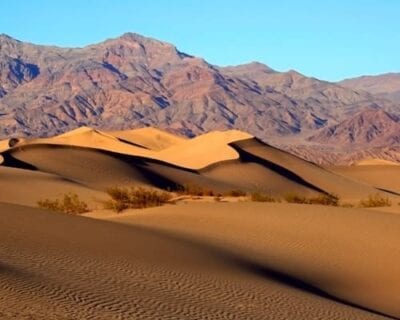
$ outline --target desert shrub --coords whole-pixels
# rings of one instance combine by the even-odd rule
[[[389,198],[383,196],[377,193],[375,194],[369,195],[367,199],[364,199],[360,201],[359,206],[362,207],[368,208],[373,207],[380,207],[391,206],[391,202]]]
[[[170,193],[163,191],[159,191],[159,190],[140,187],[125,188],[119,187],[115,187],[107,190],[108,195],[112,198],[109,200],[104,202],[104,206],[106,209],[110,209],[117,212],[120,212],[126,209],[133,209],[160,206],[170,201],[172,197]]]
[[[284,199],[289,203],[305,204],[309,204],[309,200],[306,197],[295,194],[288,194],[284,196]]]
[[[288,194],[285,196],[285,200],[289,203],[306,204],[315,204],[333,206],[338,206],[339,202],[339,200],[337,196],[327,194],[323,194],[313,197],[309,197],[309,198],[295,194]]]
[[[246,196],[248,194],[244,191],[239,189],[234,189],[229,191],[228,191],[224,193],[225,196],[236,197]]]
[[[269,202],[273,203],[276,202],[280,202],[279,199],[274,198],[274,197],[267,193],[259,192],[252,192],[250,196],[251,201],[256,202]]]
[[[40,208],[42,208],[54,211],[71,214],[81,214],[89,211],[88,205],[84,201],[80,200],[77,194],[71,193],[66,193],[62,199],[57,199],[53,200],[47,199],[39,200],[37,203]]]
[[[215,196],[215,195],[214,191],[208,188],[194,184],[184,184],[182,187],[177,190],[178,195],[179,194],[197,196]]]
[[[338,206],[339,202],[339,198],[336,196],[327,194],[323,194],[315,197],[308,198],[309,204],[315,204],[331,206]]]

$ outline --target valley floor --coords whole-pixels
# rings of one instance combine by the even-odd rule
[[[189,203],[139,210],[133,210],[117,215],[98,213],[87,214],[91,218],[59,214],[17,205],[0,204],[0,319],[283,319],[386,319],[400,317],[400,274],[397,269],[400,262],[400,240],[398,233],[400,226],[400,215],[369,210],[302,205],[251,203]]]
[[[245,133],[237,131],[213,132],[191,139],[183,139],[153,128],[106,133],[88,128],[81,128],[53,138],[11,141],[0,144],[0,319],[59,320],[104,319],[270,319],[279,320],[400,319],[400,184],[400,165],[371,163],[361,166],[323,168],[265,144]],[[146,209],[124,211],[118,214],[103,209],[113,187],[136,187],[175,191],[169,195],[181,197],[177,203]],[[84,216],[61,214],[37,208],[38,203],[56,202],[69,194],[75,194],[91,211]],[[284,203],[289,196],[304,199],[330,199],[341,207]],[[377,210],[356,208],[364,199],[383,199],[392,206]],[[255,194],[281,200],[281,204],[249,201]],[[190,189],[208,190],[201,197]],[[233,198],[232,193],[247,194],[247,201],[242,201],[245,196]]]

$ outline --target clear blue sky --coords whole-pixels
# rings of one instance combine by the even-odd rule
[[[0,33],[5,33],[21,40],[42,44],[53,44],[63,46],[82,46],[120,35],[126,32],[135,32],[173,43],[183,52],[203,57],[213,64],[224,65],[242,64],[251,61],[260,61],[279,71],[294,69],[307,75],[333,81],[358,75],[400,71],[400,0],[273,0],[232,0],[228,1],[216,0],[38,0],[3,0],[0,11]]]

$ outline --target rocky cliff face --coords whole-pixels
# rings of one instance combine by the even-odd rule
[[[0,35],[0,138],[15,136],[49,136],[84,125],[102,129],[124,129],[152,125],[190,136],[213,130],[236,128],[247,131],[265,141],[288,141],[291,137],[303,139],[312,136],[309,141],[332,143],[324,138],[321,129],[332,130],[332,126],[342,126],[341,122],[364,110],[384,110],[396,116],[400,114],[400,108],[391,100],[366,92],[304,76],[295,71],[279,72],[259,63],[228,67],[216,67],[199,58],[182,53],[173,45],[131,33],[83,48],[61,48],[24,43],[4,35]],[[346,130],[335,129],[334,140],[339,139],[338,134],[347,134]],[[380,128],[385,131],[385,123]]]

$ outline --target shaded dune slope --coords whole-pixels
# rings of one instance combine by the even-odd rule
[[[29,170],[4,166],[0,166],[0,202],[4,202],[35,206],[38,200],[49,198],[56,198],[60,197],[66,193],[75,193],[91,205],[98,205],[99,201],[106,199],[106,195],[103,193],[71,180],[59,176],[38,171]]]
[[[316,189],[332,194],[337,195],[341,198],[347,200],[356,200],[367,196],[378,191],[369,185],[349,179],[330,171],[283,151],[265,144],[257,139],[248,139],[248,140],[231,143],[231,146],[241,153],[242,158],[249,159],[254,162],[263,164],[272,168],[286,176],[290,176],[294,180],[307,186],[311,186]]]
[[[386,190],[400,194],[400,166],[396,164],[396,165],[379,164],[377,165],[369,165],[365,165],[349,166],[344,166],[328,167],[330,170],[349,178],[368,184],[382,190]]]
[[[173,182],[150,171],[146,167],[146,163],[142,158],[88,148],[54,145],[37,144],[39,145],[29,145],[8,151],[9,158],[37,169],[41,171],[58,175],[80,183],[92,188],[101,190],[118,185],[121,186],[153,186],[165,188],[173,186]]]
[[[159,151],[167,148],[187,140],[187,138],[174,135],[158,129],[150,127],[146,127],[138,129],[117,131],[107,132],[111,135],[117,138],[126,143],[130,143],[150,150]]]
[[[141,225],[166,230],[175,234],[183,234],[189,237],[204,239],[215,245],[235,253],[243,255],[248,259],[265,268],[291,277],[320,290],[342,301],[400,318],[400,275],[398,271],[400,239],[398,233],[400,226],[400,216],[394,214],[364,210],[302,205],[246,203],[226,204],[219,205],[205,203],[192,205],[189,210],[184,205],[149,209],[141,214],[133,213],[111,218],[112,221],[136,225]]]
[[[97,190],[104,190],[113,186],[150,186],[167,189],[175,189],[184,185],[196,185],[219,192],[224,192],[235,189],[246,191],[265,191],[277,196],[293,193],[308,196],[312,196],[322,193],[335,194],[346,200],[357,200],[378,191],[366,184],[346,178],[265,144],[245,133],[239,131],[213,132],[188,140],[178,138],[174,139],[172,135],[167,134],[166,143],[170,145],[161,150],[154,151],[122,142],[109,134],[105,134],[89,128],[81,128],[53,138],[32,140],[18,145],[2,153],[4,158],[3,165],[27,169],[33,169],[59,176]],[[142,129],[139,135],[148,141],[163,141],[164,133],[159,133]],[[136,130],[127,133],[133,137]]]
[[[282,171],[276,170],[277,166],[268,167],[261,163],[257,163],[243,159],[218,163],[200,171],[177,167],[168,163],[140,157],[130,156],[112,152],[106,152],[94,149],[58,145],[32,144],[10,150],[4,154],[5,160],[4,164],[20,168],[33,169],[59,176],[97,190],[104,190],[113,186],[152,186],[167,189],[175,189],[180,186],[189,185],[199,186],[219,192],[223,192],[235,189],[241,189],[245,191],[252,191],[257,190],[270,192],[276,195],[282,195],[288,192],[293,192],[306,195],[317,194],[320,190],[288,171]]]
[[[188,237],[175,230],[162,231],[155,229],[153,223],[158,220],[164,229],[166,220],[153,216],[134,226],[127,226],[72,216],[60,215],[30,208],[13,205],[0,204],[0,314],[3,319],[25,318],[44,319],[229,319],[387,319],[387,317],[331,299],[308,286],[275,272],[262,263],[264,256],[258,262],[244,251],[239,252],[209,241],[207,234]],[[221,227],[218,214],[216,219],[212,220],[211,232]],[[194,219],[190,225],[191,230],[199,220]],[[170,221],[176,223],[177,214]],[[204,220],[198,227],[204,227]],[[179,222],[177,228],[183,227]]]

